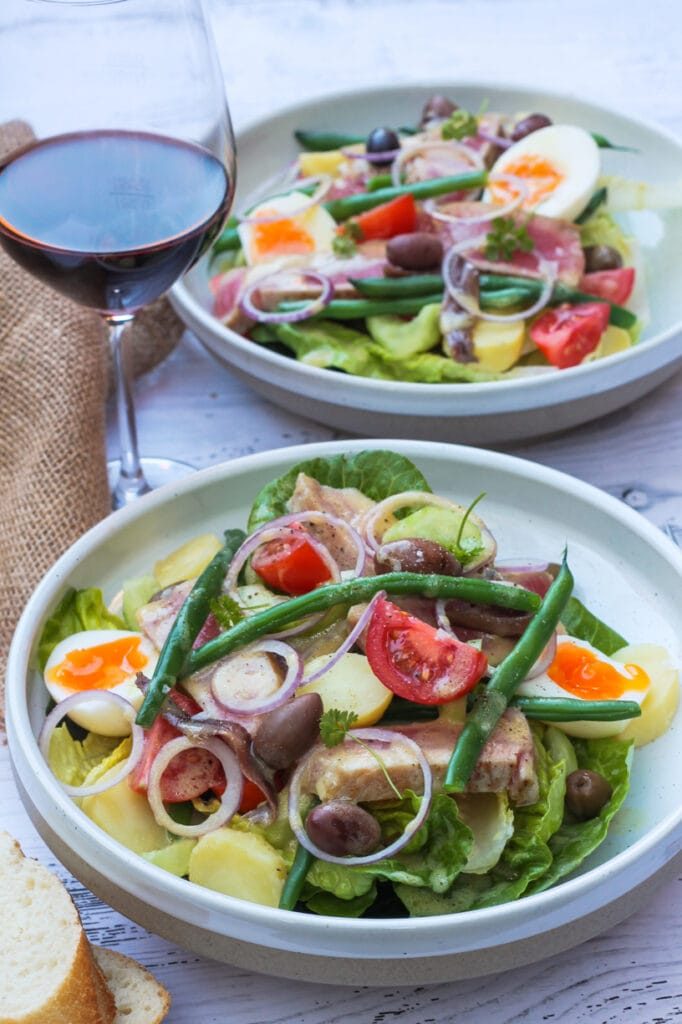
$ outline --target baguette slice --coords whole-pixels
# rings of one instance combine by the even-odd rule
[[[0,832],[0,1024],[114,1024],[116,1011],[113,998],[94,958],[74,904],[60,881],[38,862],[25,858],[17,842],[5,832]]]
[[[117,952],[106,948],[94,947],[93,951],[96,960],[114,997],[117,1012],[113,1024],[161,1024],[170,1009],[170,996],[164,987],[160,985],[150,973],[135,961]]]

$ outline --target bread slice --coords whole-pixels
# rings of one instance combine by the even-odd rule
[[[115,1024],[161,1024],[169,1010],[171,1001],[168,993],[150,973],[133,960],[108,948],[94,947],[93,951],[96,960],[114,997],[116,1008]]]
[[[114,1024],[116,1010],[113,998],[97,965],[74,904],[60,881],[38,862],[25,858],[17,842],[6,833],[0,831],[0,1024]]]

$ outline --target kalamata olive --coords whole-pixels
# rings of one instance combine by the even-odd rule
[[[324,851],[334,856],[364,856],[373,852],[379,845],[381,838],[381,830],[378,822],[372,815],[358,805],[340,800],[336,800],[328,803],[322,803],[313,808],[308,815],[305,824],[306,830],[311,840]]]
[[[366,142],[366,151],[370,153],[378,153],[389,152],[400,148],[400,141],[395,131],[386,127],[379,127],[372,130],[368,136]]]
[[[583,251],[585,258],[585,268],[588,273],[622,268],[623,260],[620,253],[614,248],[607,245],[600,244],[585,247]]]
[[[261,718],[253,743],[253,751],[265,764],[274,769],[283,769],[290,766],[312,747],[319,737],[319,724],[323,709],[321,697],[316,693],[307,693],[264,714]]]
[[[552,120],[544,114],[538,113],[534,113],[518,121],[515,125],[510,135],[510,139],[515,142],[540,129],[552,125]]]
[[[610,784],[601,774],[585,769],[579,769],[569,774],[566,781],[566,791],[565,802],[572,814],[583,821],[596,817],[612,796],[612,788]]]
[[[398,572],[431,573],[453,576],[459,576],[462,572],[462,566],[456,557],[444,547],[434,541],[418,538],[407,538],[380,545],[375,557],[376,573]]]
[[[458,108],[456,104],[443,95],[435,94],[426,103],[422,111],[421,122],[422,127],[432,120],[448,118]]]
[[[388,240],[386,248],[387,259],[395,266],[412,271],[426,271],[440,266],[443,256],[443,247],[441,239],[437,235],[426,232],[413,232],[396,236]]]
[[[467,629],[479,630],[503,637],[520,636],[524,632],[532,617],[529,613],[519,612],[501,607],[478,605],[457,599],[452,599],[447,601],[445,608],[448,617],[453,627],[461,626]]]

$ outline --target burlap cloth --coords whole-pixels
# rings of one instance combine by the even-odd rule
[[[3,724],[5,664],[13,629],[32,589],[61,553],[82,534],[110,511],[105,454],[105,400],[109,384],[109,354],[103,327],[97,314],[76,305],[23,271],[0,248],[0,730]],[[135,374],[143,373],[166,357],[180,338],[182,325],[164,299],[145,310],[133,326],[134,338],[128,338]],[[0,158],[30,140],[31,130],[20,121],[0,126]]]

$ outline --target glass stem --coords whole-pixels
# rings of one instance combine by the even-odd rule
[[[112,504],[115,509],[122,507],[150,490],[141,466],[138,449],[136,421],[132,389],[129,370],[124,354],[124,338],[126,329],[134,318],[129,315],[108,317],[106,321],[115,377],[115,394],[120,452],[120,470],[112,495]]]

